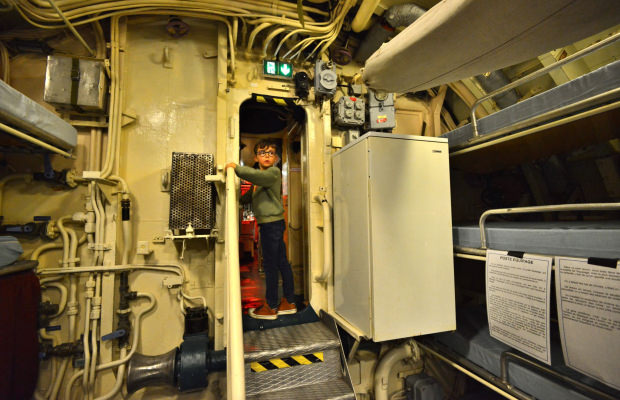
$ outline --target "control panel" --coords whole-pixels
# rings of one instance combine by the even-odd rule
[[[394,98],[392,93],[387,93],[368,89],[368,120],[367,129],[374,130],[391,129],[395,127],[395,117]]]
[[[343,96],[334,104],[334,116],[333,116],[335,124],[346,127],[361,126],[365,123],[365,103],[363,99],[355,96]]]

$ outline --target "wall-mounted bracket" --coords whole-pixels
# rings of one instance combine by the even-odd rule
[[[216,168],[217,171],[216,174],[210,175],[205,175],[205,181],[214,183],[215,188],[219,199],[223,199],[223,192],[225,185],[226,177],[225,179],[224,169],[222,165],[218,165]]]
[[[179,257],[180,261],[184,259],[184,253],[186,249],[186,240],[199,239],[205,239],[208,243],[208,240],[213,238],[217,240],[219,231],[216,229],[212,229],[209,234],[195,234],[195,231],[190,222],[185,230],[185,234],[181,235],[175,235],[171,230],[167,230],[164,235],[164,239],[173,241],[180,240],[182,241],[182,246],[181,253]]]

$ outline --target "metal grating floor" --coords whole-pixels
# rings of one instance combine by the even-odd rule
[[[335,379],[321,383],[320,385],[312,384],[268,393],[264,393],[253,395],[249,395],[245,398],[248,400],[289,400],[293,399],[304,400],[355,400],[356,396],[344,379]]]
[[[246,362],[251,361],[261,361],[293,354],[307,354],[323,350],[335,348],[339,348],[340,344],[338,339],[322,322],[314,322],[305,324],[281,327],[265,330],[249,331],[244,333],[244,338],[245,358]]]
[[[246,394],[249,395],[276,391],[284,389],[307,385],[313,385],[322,384],[327,381],[342,377],[339,348],[326,351],[323,351],[324,357],[324,361],[307,365],[300,365],[287,368],[276,369],[259,372],[255,372],[251,371],[249,362],[245,367],[246,385]],[[294,352],[289,355],[295,355]]]
[[[173,152],[172,157],[170,197],[169,229],[185,229],[191,222],[193,229],[213,229],[215,217],[213,185],[205,180],[205,176],[212,174],[214,167],[214,158],[212,154],[185,153]]]

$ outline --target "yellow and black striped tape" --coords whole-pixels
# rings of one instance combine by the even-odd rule
[[[293,98],[278,97],[266,95],[252,94],[253,100],[262,103],[284,106],[295,106],[295,99]]]
[[[324,361],[324,356],[323,352],[302,355],[298,355],[284,358],[271,359],[267,361],[255,362],[250,363],[252,372],[259,372],[292,367],[300,365],[307,365]]]

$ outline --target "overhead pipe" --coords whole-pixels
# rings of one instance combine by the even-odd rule
[[[355,60],[359,62],[364,62],[384,43],[390,39],[394,33],[396,28],[408,26],[422,16],[426,10],[414,4],[398,4],[390,7],[383,15],[384,22],[375,24],[369,31],[364,39],[361,43],[355,55]]]
[[[359,33],[365,29],[372,15],[379,4],[381,0],[363,0],[352,22],[351,27],[353,31]]]
[[[421,17],[427,10],[415,4],[400,4],[392,6],[385,12],[383,16],[388,23],[394,28],[403,27],[407,27]]]
[[[381,45],[389,40],[394,33],[394,28],[390,27],[387,23],[381,22],[372,26],[368,31],[355,53],[354,60],[361,63],[368,59]]]
[[[48,0],[49,4],[51,5],[61,18],[64,22],[67,27],[75,36],[82,45],[86,48],[90,55],[94,57],[96,54],[96,52],[92,50],[81,35],[77,31],[73,25],[66,17],[64,14],[58,7],[53,0]]]

